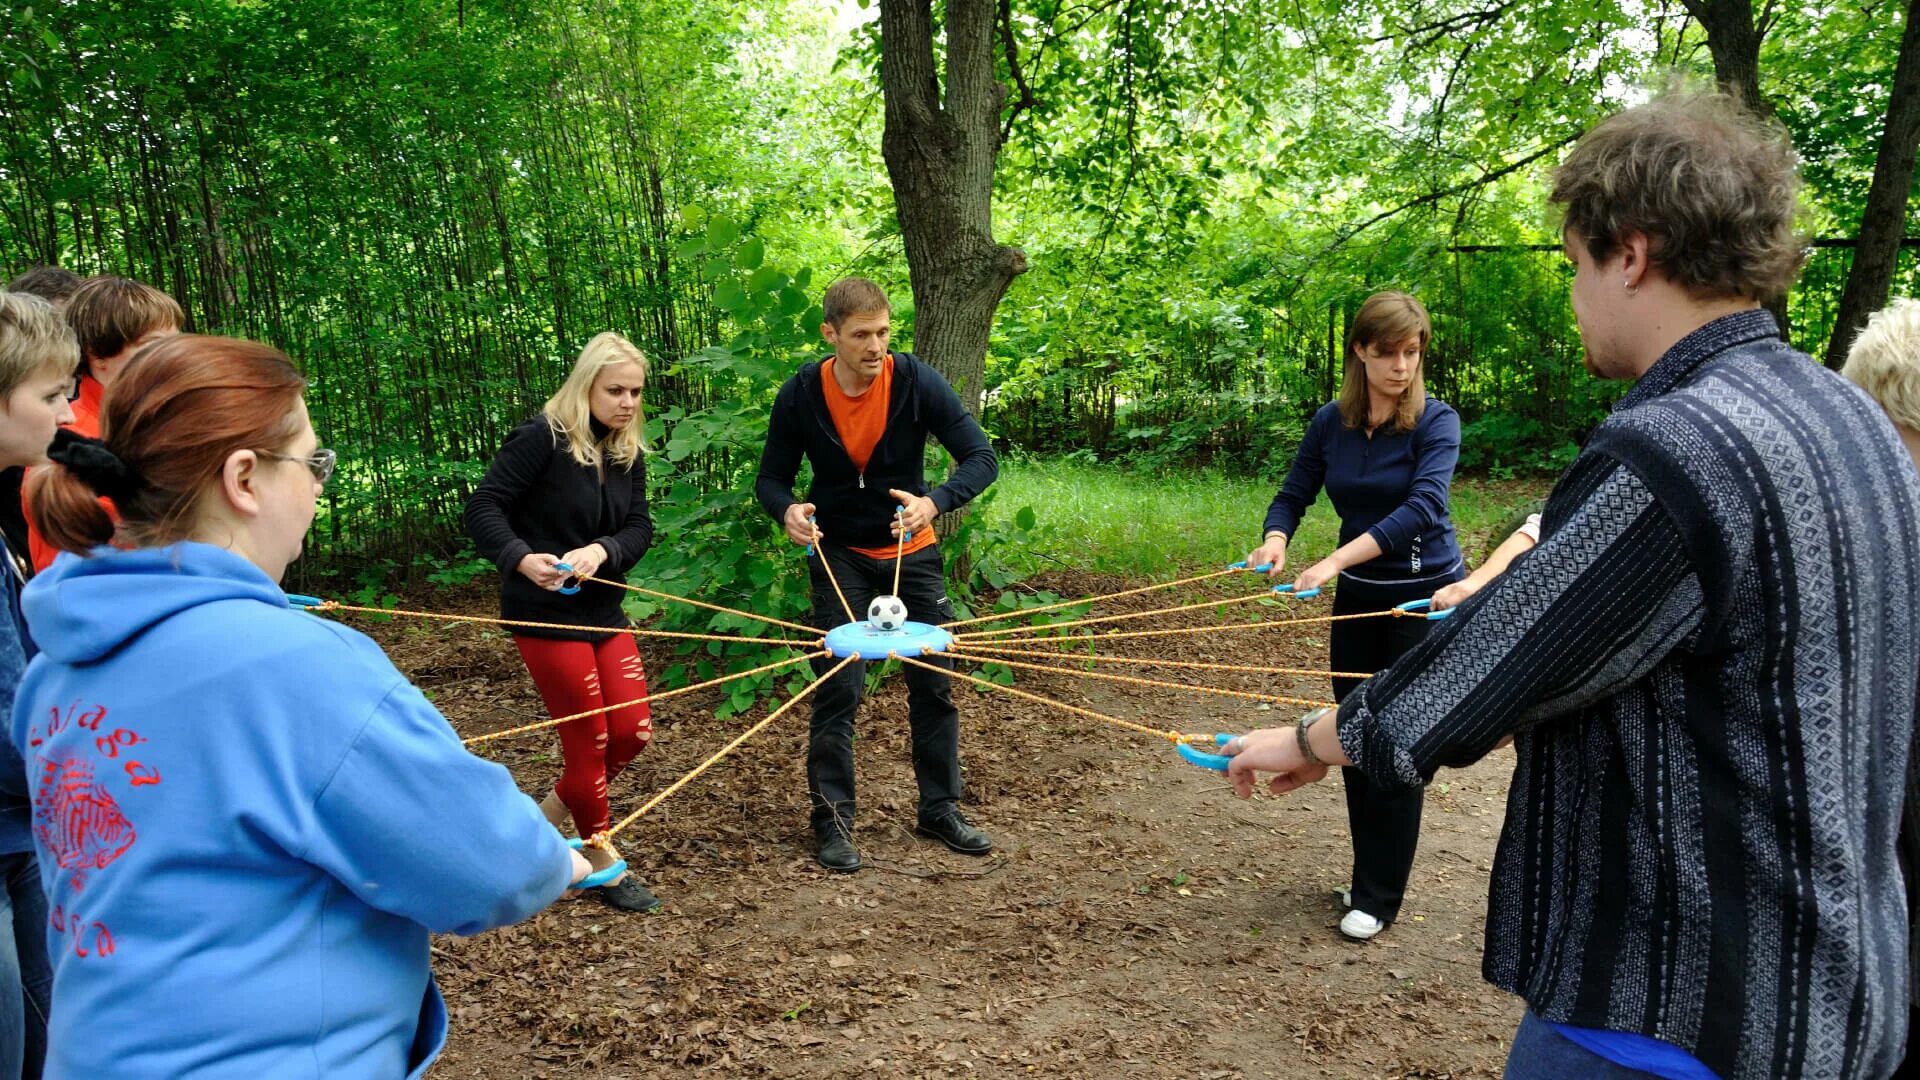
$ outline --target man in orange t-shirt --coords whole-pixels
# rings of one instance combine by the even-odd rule
[[[72,402],[73,422],[65,428],[91,438],[100,437],[100,414],[104,393],[127,363],[142,347],[178,333],[184,322],[184,312],[170,296],[145,284],[123,277],[104,275],[87,279],[68,300],[64,314],[79,343],[81,358],[77,395]],[[44,540],[32,518],[30,504],[23,495],[27,524],[28,553],[35,572],[46,569],[59,550]],[[111,516],[118,519],[110,500],[99,500]]]
[[[822,334],[835,351],[831,357],[802,367],[776,394],[755,493],[794,543],[815,547],[809,560],[814,624],[825,631],[848,621],[831,581],[835,579],[858,619],[875,597],[891,593],[896,576],[909,619],[933,625],[953,620],[933,519],[970,501],[997,478],[997,458],[979,425],[941,375],[908,353],[889,352],[890,305],[883,291],[865,279],[846,278],[827,289]],[[851,664],[815,691],[807,765],[816,858],[829,869],[850,873],[862,865],[851,836],[854,816],[853,723],[864,683],[864,664]],[[986,854],[993,846],[958,810],[961,782],[958,717],[948,676],[911,666],[906,671],[914,771],[919,789],[918,832],[965,854]],[[929,436],[939,441],[955,461],[947,481],[929,490],[924,473],[924,450]],[[812,464],[813,482],[804,502],[792,490],[803,458]],[[833,662],[816,659],[815,672],[824,675]]]

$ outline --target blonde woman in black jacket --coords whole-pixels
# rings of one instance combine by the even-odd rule
[[[622,580],[650,546],[653,530],[646,495],[641,394],[646,374],[646,357],[622,335],[609,332],[596,336],[583,350],[567,380],[536,416],[512,430],[466,507],[466,526],[480,553],[501,568],[501,617],[519,621],[568,624],[569,629],[518,628],[513,637],[551,716],[560,717],[632,700],[638,704],[569,722],[558,729],[564,760],[563,775],[541,806],[559,828],[570,815],[580,837],[588,838],[610,827],[608,785],[652,738],[644,670],[622,603],[626,593],[611,585],[582,580],[577,594],[561,593],[571,575]],[[628,873],[596,891],[610,906],[648,912],[661,906],[651,892]],[[585,852],[597,873],[619,859],[616,851],[588,846]]]

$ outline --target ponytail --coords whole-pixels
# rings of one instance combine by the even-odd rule
[[[27,477],[25,489],[29,513],[47,542],[60,550],[84,554],[113,540],[114,523],[95,491],[66,466],[56,464],[32,469]]]

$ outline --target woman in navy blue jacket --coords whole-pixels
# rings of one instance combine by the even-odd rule
[[[1323,486],[1341,520],[1338,549],[1299,574],[1294,585],[1301,593],[1337,580],[1335,615],[1379,611],[1425,597],[1462,577],[1464,566],[1449,514],[1449,489],[1459,450],[1460,424],[1456,411],[1425,393],[1422,362],[1431,334],[1431,318],[1416,298],[1397,291],[1370,296],[1356,313],[1348,338],[1348,363],[1340,399],[1321,407],[1308,426],[1286,480],[1269,507],[1262,544],[1248,555],[1249,566],[1271,565],[1270,576],[1280,577],[1286,565],[1288,541]],[[1392,795],[1371,790],[1360,769],[1343,769],[1355,862],[1341,932],[1358,940],[1372,937],[1397,917],[1416,850],[1424,791]],[[1426,633],[1425,620],[1382,618],[1331,623],[1329,653],[1331,670],[1372,673],[1390,666]],[[1333,678],[1335,699],[1344,699],[1362,680]]]

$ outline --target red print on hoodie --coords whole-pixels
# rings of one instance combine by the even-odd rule
[[[44,848],[54,856],[59,867],[73,871],[73,888],[81,889],[85,873],[104,868],[132,846],[137,836],[106,788],[95,777],[92,763],[83,759],[69,758],[54,761],[43,759],[35,805],[34,831]]]

